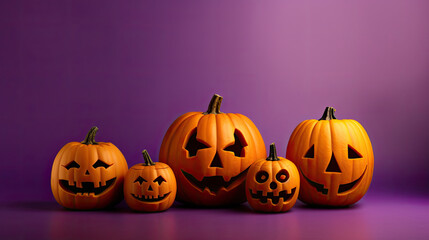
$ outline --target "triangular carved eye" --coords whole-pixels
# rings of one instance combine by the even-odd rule
[[[93,168],[95,168],[102,167],[107,169],[107,168],[111,166],[106,163],[100,160],[98,160],[93,164]]]
[[[162,176],[158,176],[153,182],[157,182],[159,186],[160,184],[161,186],[161,183],[166,181]]]
[[[304,157],[305,158],[314,158],[314,143],[307,152]]]
[[[349,145],[348,146],[348,157],[349,159],[353,159],[362,158],[362,156],[359,152]]]
[[[139,182],[141,185],[143,182],[147,182],[145,179],[140,176],[133,182],[136,183],[134,182]]]
[[[223,149],[226,151],[228,151],[233,152],[236,157],[244,157],[244,153],[243,148],[247,145],[245,141],[242,141],[243,137],[241,133],[237,129],[234,133],[234,144],[231,145]]]
[[[196,138],[197,134],[197,132],[195,128],[192,133],[185,148],[188,152],[189,153],[189,157],[196,156],[197,151],[201,149],[209,148],[210,147],[201,142]]]
[[[65,166],[64,167],[68,170],[72,168],[79,168],[80,166],[78,163],[73,160],[73,161],[69,163]]]

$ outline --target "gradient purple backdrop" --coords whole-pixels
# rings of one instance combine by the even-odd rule
[[[429,116],[429,26],[429,1],[382,1],[210,1],[174,1],[170,3],[154,1],[115,2],[111,1],[0,1],[0,98],[2,113],[0,119],[2,185],[1,200],[20,199],[53,200],[50,188],[51,165],[56,154],[63,145],[71,141],[81,141],[91,126],[96,125],[100,128],[96,141],[112,141],[124,154],[130,166],[142,161],[141,150],[147,148],[153,158],[157,158],[163,136],[171,123],[181,114],[191,111],[205,111],[212,94],[217,93],[224,97],[222,111],[242,113],[252,119],[259,129],[266,143],[276,142],[280,156],[284,156],[289,136],[298,123],[306,119],[319,118],[327,105],[337,108],[337,118],[354,118],[365,127],[372,141],[375,155],[375,170],[371,191],[391,191],[405,193],[429,194],[428,128]]]

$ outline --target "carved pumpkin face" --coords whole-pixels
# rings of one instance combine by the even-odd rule
[[[212,99],[207,112],[193,112],[187,113],[178,118],[169,128],[163,140],[160,152],[160,161],[166,163],[172,167],[178,182],[178,200],[204,206],[219,206],[240,203],[245,201],[244,183],[245,176],[250,165],[257,159],[265,157],[266,152],[263,140],[256,126],[246,117],[240,114],[221,113],[219,109],[222,97],[215,95]]]
[[[287,150],[287,158],[294,162],[298,167],[301,173],[301,190],[299,199],[309,204],[336,206],[344,206],[352,204],[356,202],[363,197],[369,187],[372,178],[373,170],[374,160],[372,147],[368,135],[362,126],[355,120],[339,120],[335,118],[334,113],[335,109],[328,107],[325,111],[324,116],[319,120],[307,120],[303,122],[295,129],[290,138]]]
[[[251,207],[256,211],[271,212],[284,212],[293,207],[297,200],[300,187],[300,179],[298,170],[292,162],[284,158],[278,157],[276,151],[274,143],[270,145],[270,156],[266,159],[257,160],[250,168],[246,180],[246,193],[247,199]]]
[[[56,156],[53,164],[51,178],[51,188],[56,201],[61,205],[67,208],[84,210],[89,209],[97,209],[106,207],[118,203],[122,198],[122,185],[125,174],[128,167],[125,159],[121,152],[111,143],[95,142],[94,137],[98,128],[93,127],[88,134],[86,138],[82,143],[76,142],[72,142],[65,145]]]
[[[126,175],[124,185],[124,193],[125,199],[129,207],[137,211],[154,212],[167,210],[174,202],[177,190],[176,180],[172,170],[166,163],[153,163],[146,150],[144,150],[143,155],[145,163],[135,165],[129,169]]]

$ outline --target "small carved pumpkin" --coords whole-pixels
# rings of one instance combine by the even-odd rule
[[[283,212],[287,211],[293,207],[297,200],[300,187],[300,179],[298,170],[292,162],[286,159],[277,156],[275,144],[273,142],[270,146],[270,154],[268,158],[259,160],[252,164],[248,172],[246,179],[246,193],[247,199],[251,207],[256,211],[269,212]]]
[[[177,186],[175,176],[171,168],[167,164],[158,162],[154,163],[145,149],[143,152],[143,157],[146,163],[137,164],[129,169],[126,175],[124,183],[124,194],[126,202],[130,208],[137,211],[154,212],[167,210],[174,202],[177,190]]]
[[[111,143],[99,142],[95,142],[94,138],[98,128],[93,126],[83,142],[71,142],[65,145],[58,153],[54,161],[51,174],[51,188],[56,201],[61,205],[67,208],[84,210],[93,209],[98,209],[113,205],[117,203],[123,199],[123,183],[124,177],[128,168],[126,160],[118,148]]]
[[[294,131],[291,136],[288,144],[286,157],[295,163],[300,171],[301,175],[301,188],[299,199],[308,204],[335,206],[346,206],[355,203],[363,197],[369,187],[373,175],[374,159],[373,152],[370,140],[364,128],[357,121],[349,119],[339,120],[334,116],[335,109],[331,107],[327,107],[321,119],[317,120],[313,119],[304,121],[299,124]]]
[[[204,206],[218,206],[242,203],[246,200],[244,188],[246,173],[251,164],[256,160],[266,156],[265,146],[259,131],[249,118],[240,114],[224,113],[220,112],[221,96],[214,95],[206,112],[189,112],[176,119],[168,130],[163,140],[160,152],[159,160],[168,164],[174,170],[178,183],[178,200]]]

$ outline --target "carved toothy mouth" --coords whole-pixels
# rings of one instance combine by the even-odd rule
[[[344,184],[340,184],[338,188],[338,193],[343,193],[351,190],[355,188],[361,180],[366,172],[367,166],[364,171],[360,177],[354,181]],[[300,168],[301,173],[310,185],[316,188],[317,191],[325,195],[329,194],[328,193],[328,189],[324,187],[324,185],[313,181],[308,178],[308,177],[304,175],[303,171]]]
[[[275,196],[273,192],[267,192],[267,196],[263,196],[263,191],[258,191],[255,193],[254,194],[250,188],[249,190],[252,197],[252,198],[257,199],[262,203],[267,203],[267,200],[270,199],[273,204],[275,204],[279,203],[279,199],[283,199],[283,202],[286,202],[290,200],[295,193],[296,189],[296,187],[291,190],[291,193],[288,193],[287,190],[280,191],[278,195],[279,196]]]
[[[248,168],[236,176],[231,178],[230,181],[225,181],[223,177],[221,176],[215,176],[205,177],[200,181],[190,174],[182,170],[181,170],[183,174],[190,183],[194,186],[203,191],[207,188],[210,192],[214,192],[214,193],[218,192],[221,188],[228,189],[233,183],[242,179],[244,180],[245,177],[249,168]]]
[[[141,195],[139,196],[140,195],[131,194],[134,198],[140,201],[145,202],[155,202],[160,201],[166,198],[171,192],[169,192],[161,196],[159,196],[156,198],[152,196]]]
[[[69,185],[69,181],[67,180],[59,180],[60,186],[65,190],[70,193],[82,195],[88,195],[92,193],[95,195],[99,195],[107,189],[115,182],[116,178],[116,177],[106,181],[106,185],[102,186],[100,182],[99,185],[101,187],[94,187],[94,182],[82,182],[82,188],[80,188],[76,186],[76,182],[74,182],[74,187],[73,185]]]

